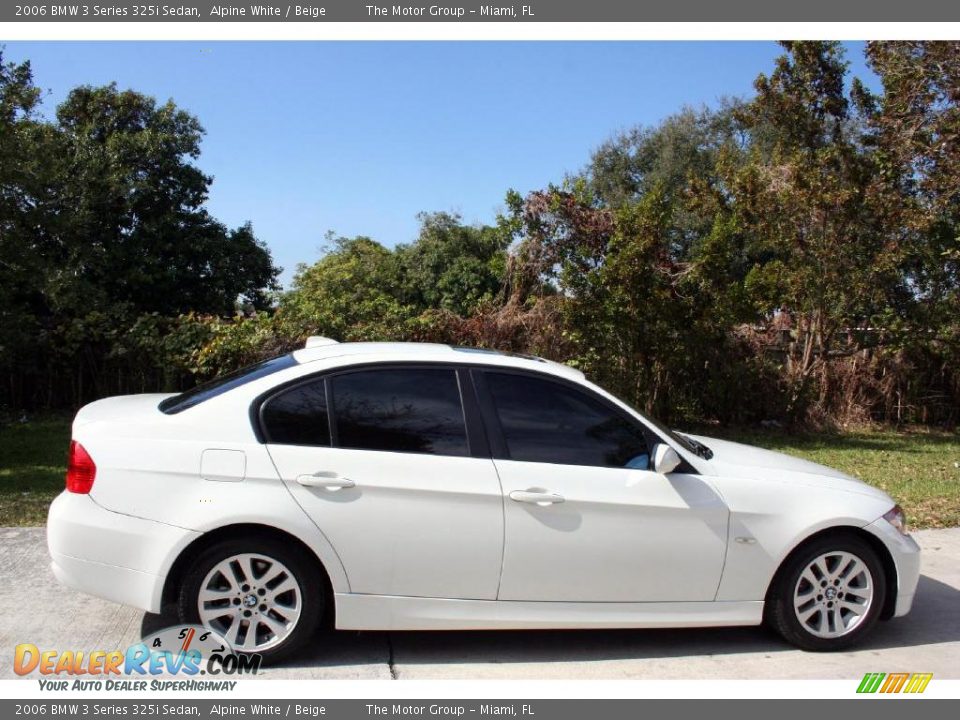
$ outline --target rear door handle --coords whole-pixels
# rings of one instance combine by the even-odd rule
[[[545,491],[535,491],[530,490],[526,491],[512,491],[509,495],[510,499],[519,502],[530,504],[535,504],[543,507],[555,504],[563,503],[565,499],[562,495]]]
[[[320,471],[311,475],[301,475],[296,478],[297,482],[302,485],[307,487],[320,488],[332,491],[336,491],[342,489],[355,487],[356,483],[351,479],[337,475],[338,474],[324,471]]]

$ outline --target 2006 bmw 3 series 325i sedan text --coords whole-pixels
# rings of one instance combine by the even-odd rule
[[[844,648],[866,636],[878,621],[908,613],[918,581],[920,548],[907,533],[902,512],[886,493],[827,467],[748,446],[669,431],[591,383],[577,370],[537,358],[429,344],[345,343],[311,337],[306,347],[177,395],[137,395],[105,399],[81,408],[74,422],[66,489],[49,509],[48,539],[53,571],[63,583],[88,593],[153,612],[175,603],[182,622],[199,623],[219,633],[234,650],[276,659],[323,638],[315,632],[324,616],[343,629],[374,630],[732,626],[768,623],[790,642],[809,651]]]

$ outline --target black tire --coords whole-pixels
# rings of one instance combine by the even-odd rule
[[[808,651],[834,651],[847,648],[859,642],[868,635],[879,619],[883,608],[886,595],[886,578],[882,564],[876,552],[867,541],[848,532],[838,531],[820,536],[802,545],[788,557],[774,579],[766,600],[765,617],[767,623],[791,644]],[[873,594],[868,608],[852,628],[844,634],[833,637],[821,637],[801,622],[794,607],[794,598],[803,572],[820,556],[833,552],[853,555],[867,567],[873,584]],[[829,596],[818,595],[807,602],[820,604],[824,613]],[[809,622],[819,623],[820,617],[815,612]],[[811,587],[806,580],[800,589]],[[826,588],[832,584],[828,579]]]
[[[179,589],[177,608],[179,619],[182,623],[201,624],[198,602],[201,585],[217,564],[235,555],[248,553],[262,555],[280,562],[290,571],[299,587],[301,602],[300,615],[289,635],[279,643],[268,648],[245,651],[251,654],[261,654],[264,664],[277,662],[292,655],[302,649],[316,634],[324,613],[325,599],[325,586],[321,571],[298,549],[275,538],[255,536],[241,539],[228,539],[219,541],[202,551],[186,570]],[[234,652],[243,653],[244,649],[238,648]]]

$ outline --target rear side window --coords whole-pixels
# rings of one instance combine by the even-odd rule
[[[248,383],[298,364],[291,353],[249,366],[197,386],[189,390],[164,400],[158,406],[161,411],[167,414],[175,414]]]
[[[468,456],[469,452],[465,423],[456,372],[451,369],[427,368],[387,368],[361,371],[335,376],[330,379],[331,395],[336,428],[336,443],[338,447],[369,450],[411,452],[441,455]]]
[[[294,387],[268,399],[261,408],[261,422],[267,442],[277,444],[316,446],[330,446],[331,440],[324,380],[320,379]]]
[[[645,435],[641,427],[589,394],[561,383],[519,374],[487,372],[486,381],[493,399],[510,458],[519,461],[622,468],[649,469],[650,459]]]

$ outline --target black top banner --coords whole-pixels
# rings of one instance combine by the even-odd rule
[[[760,21],[813,22],[947,22],[960,20],[960,3],[937,0],[914,0],[908,3],[892,0],[809,0],[799,3],[765,0],[680,0],[676,2],[612,0],[528,0],[524,3],[483,4],[477,3],[390,3],[377,0],[328,0],[324,2],[296,4],[284,2],[251,3],[234,0],[185,0],[169,3],[134,3],[118,0],[98,2],[79,2],[44,0],[25,0],[0,6],[0,22],[427,22],[755,22]]]

